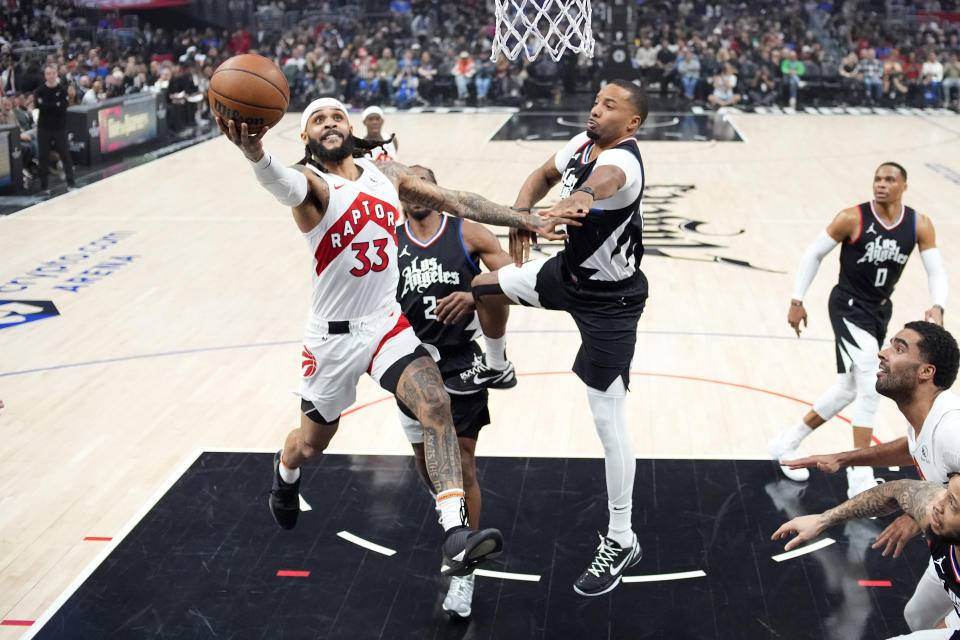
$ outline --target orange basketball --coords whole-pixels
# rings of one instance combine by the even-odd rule
[[[212,112],[225,120],[234,120],[238,127],[245,121],[252,132],[264,126],[273,126],[283,117],[289,102],[290,92],[285,76],[277,65],[267,58],[254,54],[243,54],[229,58],[218,67],[211,78],[208,97]]]

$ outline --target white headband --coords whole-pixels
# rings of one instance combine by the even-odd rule
[[[384,113],[382,109],[378,106],[368,106],[361,114],[361,121],[365,121],[368,116],[373,115],[378,115],[382,118],[384,117]]]
[[[301,117],[300,124],[301,133],[305,131],[311,115],[320,109],[326,107],[336,109],[341,111],[348,116],[348,111],[345,105],[338,100],[330,97],[325,97],[313,101],[306,107]]]

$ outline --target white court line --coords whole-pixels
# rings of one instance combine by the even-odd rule
[[[122,541],[196,461],[204,451],[198,448],[186,458],[174,471],[169,478],[143,506],[104,547],[101,551],[49,606],[34,623],[22,638],[25,640],[34,637],[67,600],[95,570],[116,548]]]
[[[541,576],[537,575],[513,573],[496,571],[481,569],[476,569],[473,574],[484,577],[533,582],[540,582]]]
[[[831,538],[825,538],[814,543],[780,554],[772,556],[773,560],[780,562],[810,553],[831,545],[837,542]]]
[[[396,555],[396,551],[364,539],[347,531],[339,531],[337,536],[357,545],[382,554],[388,556]]]
[[[299,507],[300,511],[311,511],[312,509],[311,505],[307,502],[301,494],[299,496]]]
[[[707,576],[705,572],[701,570],[696,570],[692,571],[662,574],[658,574],[635,576],[626,576],[622,578],[622,582],[627,583],[638,583],[677,580],[703,577]]]

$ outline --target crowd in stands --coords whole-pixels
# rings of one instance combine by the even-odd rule
[[[210,124],[204,94],[216,66],[231,55],[256,51],[274,59],[290,82],[293,110],[318,97],[334,96],[360,107],[373,104],[398,106],[472,104],[527,105],[535,101],[558,102],[567,94],[594,92],[605,61],[605,0],[594,0],[594,32],[598,39],[598,54],[592,59],[569,54],[556,63],[544,54],[530,61],[489,60],[495,25],[491,1],[384,0],[382,12],[361,11],[348,0],[327,0],[312,14],[304,7],[317,3],[263,4],[251,11],[243,25],[230,30],[207,28],[162,29],[145,22],[150,14],[120,14],[87,10],[68,0],[10,0],[0,11],[0,88],[3,92],[0,123],[19,124],[26,148],[30,146],[32,114],[31,93],[42,81],[44,64],[53,63],[69,88],[72,104],[88,104],[141,91],[161,93],[169,106],[168,124],[175,133]],[[629,43],[634,74],[654,96],[707,107],[827,104],[902,106],[957,106],[960,90],[960,19],[955,2],[924,2],[906,7],[903,16],[890,16],[886,3],[869,0],[823,3],[771,0],[714,1],[643,1],[636,6],[637,31]],[[287,25],[267,18],[293,12],[302,18]],[[230,0],[231,9],[244,0]]]

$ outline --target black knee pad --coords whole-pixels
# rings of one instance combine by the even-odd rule
[[[499,282],[492,284],[485,284],[477,285],[472,287],[472,293],[475,303],[479,303],[482,296],[493,295],[502,295],[504,292]]]

